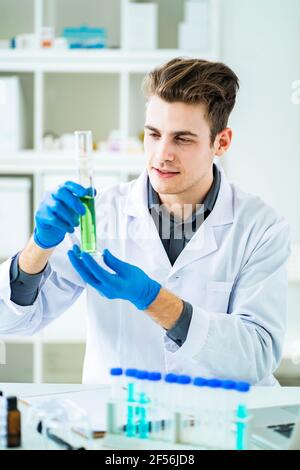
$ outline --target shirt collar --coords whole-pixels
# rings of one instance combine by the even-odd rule
[[[201,207],[196,210],[192,215],[191,221],[193,221],[198,215],[203,214],[203,206],[204,208],[204,213],[206,218],[214,207],[218,194],[220,188],[221,180],[221,175],[217,165],[213,164],[213,181],[212,185],[205,198]],[[147,179],[148,197],[148,207],[150,211],[153,207],[162,205],[158,193],[154,189],[151,184],[150,180],[148,175]]]

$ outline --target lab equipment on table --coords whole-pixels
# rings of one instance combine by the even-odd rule
[[[93,449],[93,435],[90,420],[85,410],[72,401],[67,399],[46,398],[31,405],[27,417],[27,425],[36,432],[42,434],[44,441],[44,447],[49,450],[54,449],[74,450]]]
[[[160,448],[163,444],[166,449],[179,448],[183,449],[198,448],[244,450],[248,448],[249,426],[250,416],[248,410],[247,403],[250,387],[249,383],[199,377],[193,378],[187,375],[166,374],[163,379],[162,373],[157,372],[141,371],[134,369],[127,369],[125,373],[127,384],[127,395],[119,395],[119,399],[110,400],[107,406],[107,433],[105,437],[106,445],[116,445],[120,448]]]
[[[5,397],[1,391],[0,394],[0,449],[12,448],[21,447],[21,414],[18,408],[17,401],[17,397],[13,396]]]
[[[78,163],[79,183],[88,190],[87,195],[80,198],[86,210],[85,214],[80,217],[81,243],[82,250],[91,253],[97,253],[97,247],[96,223],[95,204],[95,191],[93,181],[92,141],[92,131],[75,131],[75,138],[76,154]]]

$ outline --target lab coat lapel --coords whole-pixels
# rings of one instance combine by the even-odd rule
[[[215,227],[224,225],[231,224],[233,220],[233,197],[231,187],[222,168],[220,168],[221,174],[221,184],[217,200],[214,208],[212,212],[197,231],[185,247],[172,267],[159,236],[157,229],[149,212],[148,206],[147,183],[147,174],[146,170],[140,175],[129,193],[125,206],[124,211],[130,219],[129,226],[129,235],[131,239],[145,250],[146,245],[148,251],[153,254],[153,260],[156,265],[174,272],[193,262],[197,259],[202,258],[216,251],[218,247],[215,235]]]

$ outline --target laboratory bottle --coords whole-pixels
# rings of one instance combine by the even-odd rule
[[[11,397],[7,397],[7,447],[17,447],[21,446],[21,415],[18,409],[17,404],[17,397],[13,396],[9,396]]]

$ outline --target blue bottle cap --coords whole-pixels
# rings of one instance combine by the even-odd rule
[[[236,382],[234,381],[228,380],[224,380],[221,382],[221,386],[223,389],[232,390],[236,388]]]
[[[236,385],[236,390],[240,392],[248,392],[250,389],[250,384],[246,382],[237,382]]]
[[[123,372],[122,368],[111,368],[110,370],[110,374],[113,376],[121,376]]]
[[[162,376],[160,372],[150,372],[148,376],[148,380],[154,381],[158,381],[161,380]]]
[[[221,380],[217,379],[211,379],[207,380],[207,385],[212,388],[220,388],[221,386],[221,382],[222,384]]]
[[[169,374],[166,374],[164,378],[165,382],[170,383],[175,383],[177,380],[177,375],[172,373],[167,373]]]
[[[177,378],[177,383],[179,384],[183,384],[185,385],[191,383],[191,377],[187,375],[178,375]]]
[[[146,371],[142,370],[138,370],[135,377],[138,379],[143,380],[148,379],[149,373]]]
[[[196,377],[193,382],[194,385],[197,386],[201,387],[202,386],[206,386],[207,384],[207,379],[200,377]]]
[[[125,375],[128,377],[136,377],[137,369],[129,368],[125,370]]]

